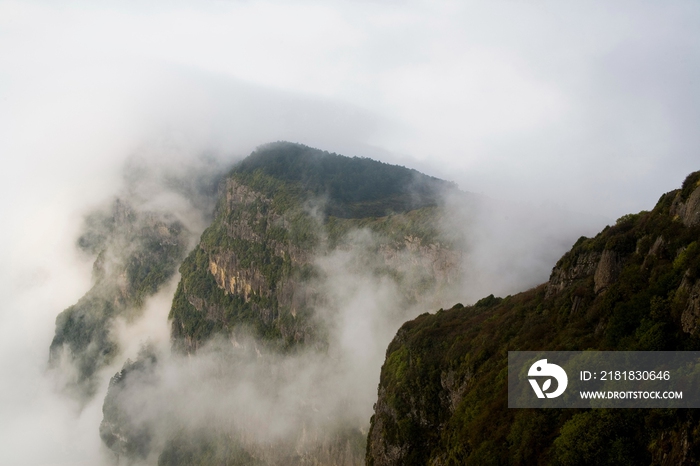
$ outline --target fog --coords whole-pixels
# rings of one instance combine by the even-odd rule
[[[359,427],[368,423],[386,345],[406,318],[461,302],[468,304],[488,294],[507,295],[543,282],[560,254],[580,235],[590,235],[625,213],[651,208],[662,193],[680,186],[686,174],[697,169],[700,52],[700,8],[696,2],[590,2],[585,4],[492,2],[206,2],[153,3],[4,1],[0,3],[0,205],[3,221],[0,238],[0,462],[21,465],[96,465],[110,460],[99,439],[102,403],[109,379],[149,341],[159,355],[158,380],[169,380],[166,398],[160,382],[141,389],[151,408],[142,414],[150,422],[193,417],[189,411],[171,408],[191,399],[203,417],[191,425],[221,416],[227,430],[241,427],[230,419],[248,419],[251,435],[262,442],[289,441],[299,418],[321,432],[339,418]],[[191,185],[167,183],[173,179],[192,181],[193,166],[209,180],[261,143],[284,139],[347,155],[365,156],[410,167],[449,180],[487,200],[477,210],[451,198],[452,222],[444,228],[464,232],[463,282],[413,307],[398,308],[402,293],[389,281],[377,281],[360,266],[364,259],[354,254],[372,235],[358,233],[356,248],[319,257],[316,264],[328,273],[320,287],[329,299],[319,310],[334,337],[327,354],[308,353],[279,362],[253,341],[240,335],[240,362],[222,373],[212,348],[191,362],[170,355],[167,315],[178,276],[147,301],[141,318],[115,321],[113,331],[122,348],[118,358],[99,372],[99,393],[84,405],[65,396],[46,366],[57,314],[90,290],[93,258],[75,248],[86,214],[126,195],[144,211],[170,211],[190,228],[192,248],[209,219],[211,202]],[[219,377],[221,384],[205,384],[209,393],[193,395],[190,381]],[[257,382],[276,367],[279,383],[266,393]],[[275,423],[259,423],[263,413],[274,413]],[[213,406],[206,400],[217,397],[225,404]]]

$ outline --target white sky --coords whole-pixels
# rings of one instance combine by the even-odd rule
[[[0,149],[7,167],[2,182],[25,183],[44,167],[51,173],[79,170],[86,183],[105,184],[102,178],[135,146],[153,138],[176,135],[179,143],[243,154],[256,144],[284,138],[351,155],[368,155],[414,167],[458,182],[462,188],[500,198],[551,204],[611,218],[652,206],[661,193],[678,186],[687,173],[700,167],[697,154],[700,90],[696,82],[700,65],[700,6],[697,2],[397,1],[15,2],[0,2]]]

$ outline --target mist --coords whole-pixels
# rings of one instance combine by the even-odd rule
[[[118,346],[117,356],[96,367],[89,390],[76,393],[65,388],[80,376],[74,359],[62,357],[62,364],[47,371],[47,356],[56,314],[76,302],[95,280],[90,248],[79,247],[86,234],[99,235],[90,220],[96,213],[109,216],[115,196],[138,212],[174,217],[185,225],[188,250],[194,248],[203,229],[209,224],[223,174],[238,158],[169,152],[160,145],[156,149],[141,150],[124,159],[119,190],[69,219],[83,228],[67,228],[58,258],[34,258],[39,269],[44,281],[15,290],[16,306],[38,319],[41,313],[43,334],[29,342],[8,334],[3,361],[7,370],[25,375],[6,387],[16,406],[44,406],[40,411],[18,409],[16,418],[8,418],[7,457],[18,464],[112,464],[119,459],[100,439],[103,403],[110,379],[124,368],[131,371],[113,398],[121,419],[125,419],[139,438],[147,439],[136,459],[154,465],[160,451],[176,438],[243,438],[246,448],[273,462],[282,463],[290,451],[307,456],[351,428],[360,442],[366,433],[387,345],[405,320],[462,302],[469,304],[491,293],[502,295],[517,292],[545,281],[554,262],[593,221],[567,212],[540,211],[531,207],[491,200],[454,190],[446,192],[437,242],[451,243],[451,249],[426,262],[414,253],[430,246],[410,242],[404,251],[386,250],[386,240],[368,229],[351,230],[335,249],[320,249],[313,262],[320,274],[305,286],[314,297],[314,318],[326,334],[327,346],[313,347],[283,356],[241,328],[228,339],[218,338],[188,357],[171,352],[169,311],[177,280],[177,274],[142,306],[109,320],[110,337]],[[306,205],[322,231],[321,199]],[[62,279],[78,284],[66,291],[47,286]],[[404,275],[400,283],[380,271],[388,266]],[[124,245],[120,239],[113,254],[122,255],[138,245]],[[418,285],[439,275],[437,286],[427,289]],[[22,390],[26,383],[37,388],[32,393]],[[151,354],[155,363],[133,367],[147,360]],[[33,351],[34,359],[28,361],[23,351]],[[37,441],[44,446],[40,449],[30,448]],[[62,273],[66,266],[77,276]],[[125,259],[114,258],[115,267]]]
[[[338,247],[318,254],[313,262],[319,275],[302,285],[313,296],[315,325],[324,331],[327,345],[313,345],[288,353],[279,353],[266,341],[257,339],[243,327],[235,329],[230,336],[217,338],[187,356],[167,350],[168,335],[149,335],[137,356],[116,375],[105,404],[106,414],[100,431],[116,453],[113,460],[125,455],[153,465],[162,451],[199,439],[226,438],[231,445],[275,465],[289,463],[296,456],[330,462],[334,439],[349,432],[360,442],[366,436],[386,347],[404,322],[428,311],[451,307],[458,299],[471,303],[485,292],[516,291],[546,275],[551,265],[546,256],[560,254],[566,240],[571,241],[574,228],[556,227],[558,219],[544,214],[527,220],[532,211],[519,212],[511,206],[477,202],[462,193],[452,193],[440,238],[456,242],[456,248],[426,260],[415,252],[429,245],[411,244],[399,253],[386,247],[386,241],[369,229],[350,230]],[[143,318],[141,326],[154,328],[163,323],[165,314],[160,310]],[[535,241],[535,226],[549,219],[549,235]],[[362,463],[363,457],[349,448],[342,453],[350,464]],[[441,273],[437,286],[426,288],[419,283]],[[122,341],[136,341],[128,327],[121,327]],[[380,271],[389,267],[403,275],[398,281]],[[510,221],[520,228],[502,228]],[[517,238],[532,235],[523,242]],[[560,248],[552,240],[561,240]],[[473,206],[466,210],[464,201]]]
[[[262,445],[295,443],[299,422],[320,433],[342,420],[361,429],[368,424],[386,346],[404,320],[461,302],[467,305],[489,294],[505,296],[544,282],[557,259],[580,235],[591,235],[623,214],[651,208],[662,192],[677,188],[687,173],[697,169],[699,93],[694,80],[700,70],[699,8],[695,2],[564,5],[547,1],[542,8],[505,2],[459,5],[449,2],[221,2],[136,5],[2,1],[0,5],[0,149],[5,167],[0,172],[0,264],[0,372],[0,459],[9,464],[108,464],[113,460],[99,438],[102,404],[110,378],[149,344],[158,358],[154,378],[128,385],[141,394],[129,408],[148,407],[136,417],[154,431],[153,444],[167,441],[166,419],[194,428],[210,420],[227,432],[245,430]],[[316,257],[316,264],[326,275],[315,286],[328,297],[316,310],[333,336],[327,352],[309,352],[281,360],[245,333],[235,341],[215,342],[192,361],[170,354],[168,314],[178,275],[147,299],[138,317],[115,319],[112,330],[120,355],[98,371],[96,395],[84,403],[67,397],[46,366],[57,314],[75,303],[91,288],[94,257],[75,247],[88,213],[106,209],[117,198],[128,198],[138,211],[168,213],[187,226],[189,251],[211,219],[215,180],[259,144],[284,139],[346,155],[366,156],[410,167],[451,181],[488,199],[475,207],[458,196],[447,200],[451,221],[441,228],[460,233],[460,279],[432,295],[407,304],[396,284],[373,275],[371,260],[360,253],[377,239],[360,230],[347,248]],[[192,380],[211,380],[204,393],[191,393]],[[269,387],[262,382],[273,371],[278,382]]]

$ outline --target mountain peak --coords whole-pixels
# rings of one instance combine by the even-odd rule
[[[232,174],[239,177],[250,178],[254,176],[270,178],[297,187],[308,197],[314,197],[325,200],[325,214],[343,218],[355,218],[383,216],[392,213],[401,213],[419,208],[438,205],[441,193],[456,188],[456,184],[423,174],[415,170],[366,158],[344,156],[308,147],[301,144],[280,141],[260,146],[233,169]]]

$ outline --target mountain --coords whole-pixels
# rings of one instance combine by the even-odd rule
[[[63,389],[82,401],[88,399],[96,393],[98,371],[112,362],[119,352],[118,344],[110,329],[117,318],[134,318],[141,313],[145,299],[154,294],[174,275],[185,254],[189,232],[182,222],[170,215],[157,212],[137,211],[129,202],[116,198],[111,205],[103,209],[97,209],[87,216],[82,235],[78,239],[77,245],[84,252],[97,255],[93,268],[93,287],[74,305],[61,312],[56,319],[56,332],[50,347],[49,366],[56,370],[70,366],[73,370],[62,370]]]
[[[214,162],[159,165],[147,160],[139,160],[125,169],[126,188],[115,202],[88,214],[77,247],[95,258],[93,286],[79,302],[58,315],[49,365],[83,404],[106,390],[99,436],[117,464],[210,465],[358,465],[365,462],[368,434],[384,351],[400,326],[425,311],[480,296],[484,289],[516,291],[545,279],[550,266],[592,221],[579,215],[488,199],[458,190],[454,184],[406,168],[363,158],[341,156],[286,141],[261,146],[246,158],[225,170]],[[135,341],[130,328],[158,328],[155,318],[170,329],[170,338]],[[169,309],[162,307],[162,299],[177,282]],[[489,309],[499,298],[481,300],[476,307]]]
[[[143,317],[148,300],[167,286],[203,229],[201,225],[210,222],[219,184],[223,176],[223,169],[217,160],[205,154],[192,160],[169,159],[165,167],[146,157],[135,154],[126,161],[123,170],[124,185],[120,195],[88,211],[75,244],[81,255],[95,257],[92,274],[92,286],[80,300],[56,316],[55,334],[49,349],[49,368],[57,378],[62,391],[84,404],[97,394],[101,380],[100,372],[119,362],[122,355],[117,328],[119,323],[131,324]]]
[[[323,298],[302,285],[317,276],[318,271],[313,264],[314,257],[342,246],[348,232],[360,226],[381,234],[381,239],[372,247],[386,258],[382,265],[396,269],[396,279],[410,289],[421,291],[456,271],[458,261],[453,250],[437,229],[438,201],[445,190],[454,189],[453,185],[412,170],[367,159],[330,154],[304,146],[286,143],[274,143],[260,148],[239,164],[226,179],[213,223],[203,234],[199,245],[186,259],[180,269],[181,277],[170,314],[174,344],[180,351],[191,352],[216,333],[229,333],[244,325],[258,337],[287,349],[299,344],[325,344],[317,324],[312,323],[312,309]],[[392,261],[399,251],[411,249],[407,242],[422,245],[414,253],[433,268],[443,268],[436,276],[429,272],[415,278],[397,269],[399,261]]]
[[[700,350],[700,171],[688,176],[680,189],[664,194],[652,210],[624,216],[592,238],[581,237],[555,265],[548,282],[524,292],[500,298],[491,295],[470,306],[458,305],[432,314],[424,314],[402,325],[387,350],[367,443],[366,464],[372,466],[395,465],[532,464],[583,465],[687,465],[700,463],[700,413],[691,409],[507,409],[507,351],[576,350]]]
[[[372,384],[363,383],[368,367],[379,367],[380,361],[365,349],[379,331],[384,346],[399,324],[435,302],[444,291],[460,281],[462,254],[457,236],[451,237],[442,230],[444,195],[457,192],[455,185],[409,169],[364,158],[340,156],[289,142],[263,145],[233,168],[221,183],[213,221],[179,267],[180,278],[170,311],[172,355],[160,355],[149,347],[112,378],[103,408],[104,417],[100,429],[101,438],[120,460],[157,462],[162,465],[219,464],[361,464],[364,459],[366,431]],[[361,303],[366,289],[392,304],[382,314],[373,303]],[[196,402],[196,391],[216,393]],[[198,375],[175,383],[167,377],[188,377],[189,371]],[[226,401],[241,390],[243,401]],[[465,203],[474,202],[469,194],[459,193]],[[348,334],[348,324],[365,326]],[[210,411],[205,422],[193,419]],[[290,390],[295,390],[291,400],[282,403]],[[186,405],[197,405],[195,415]],[[245,411],[246,406],[257,406],[253,412]]]

